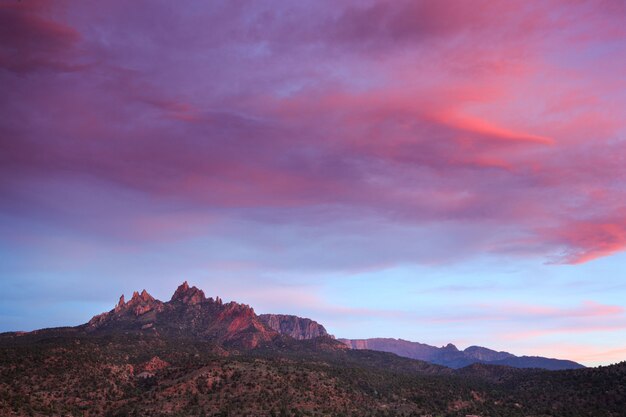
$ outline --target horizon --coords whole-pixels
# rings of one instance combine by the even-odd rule
[[[626,3],[614,1],[546,2],[504,1],[345,1],[169,3],[165,2],[50,2],[34,0],[0,2],[0,86],[0,286],[0,333],[86,323],[94,315],[111,309],[120,295],[146,288],[155,298],[167,300],[180,281],[188,280],[208,295],[251,305],[257,313],[291,314],[315,320],[336,336],[351,339],[390,337],[434,345],[480,346],[521,355],[569,359],[591,367],[626,361],[626,185],[626,27]]]
[[[422,341],[411,340],[395,337],[380,337],[372,336],[361,338],[349,338],[338,335],[328,330],[327,326],[311,317],[299,316],[293,313],[293,316],[314,321],[327,329],[329,335],[337,339],[357,340],[378,339],[391,339],[401,341],[416,343],[421,343],[430,344]],[[134,290],[129,297],[127,294],[121,294],[118,302],[122,300],[127,303],[137,294],[138,296],[144,292],[144,291],[158,301],[165,302],[172,301],[168,298],[154,297],[145,287],[141,290]],[[472,344],[465,346],[460,346],[449,342],[435,347],[445,347],[452,345],[459,350],[463,351],[464,350],[471,347],[477,347],[490,348],[487,346],[483,346],[476,344]],[[285,313],[277,312],[257,312],[252,305],[245,303],[238,302],[237,300],[224,301],[224,304],[231,302],[247,305],[252,308],[257,315],[266,314],[275,314],[280,315]],[[223,301],[222,297],[218,295],[214,297],[205,294],[206,298],[215,300],[219,299]],[[13,331],[16,333],[28,333],[32,331],[42,330],[44,329],[34,329],[27,331]],[[191,284],[190,283],[189,288],[197,288],[204,292],[203,289]],[[93,317],[102,313],[111,311],[114,309],[112,309],[100,312],[99,313],[95,313]],[[506,352],[514,354],[517,356],[524,356],[521,354],[517,354],[513,352]],[[189,284],[186,280],[179,285]],[[563,359],[567,360],[569,358],[551,358],[554,359]]]
[[[471,341],[466,341],[470,344],[460,345],[452,342],[442,343],[438,345],[424,340],[414,340],[391,336],[377,336],[349,337],[334,333],[330,327],[314,317],[309,317],[290,312],[289,315],[312,320],[323,326],[328,332],[328,334],[337,339],[357,340],[378,339],[391,339],[416,343],[420,343],[438,347],[445,347],[451,344],[460,351],[462,351],[470,347],[481,347],[491,349],[500,352],[505,352],[510,353],[516,356],[542,356],[538,354],[527,355],[524,353],[508,351],[504,349],[497,349],[477,343],[471,343]],[[213,296],[205,294],[207,299],[212,298],[215,300],[219,298],[226,304],[232,302],[247,305],[252,308],[257,315],[266,314],[287,314],[287,313],[272,311],[257,311],[253,305],[233,299],[224,301],[222,297],[218,293]],[[169,302],[172,296],[162,297],[156,296],[150,292],[146,287],[141,290],[133,290],[128,297],[126,292],[119,295],[128,303],[135,293],[140,294],[145,291],[155,299],[162,302]],[[102,313],[108,312],[113,310],[114,305],[112,308],[93,313],[93,315],[84,321],[70,325],[68,326],[81,325],[86,323],[92,318]],[[46,329],[44,328],[26,330],[17,330],[11,331],[17,333],[28,333],[34,331]],[[547,358],[552,359],[571,360],[578,362],[570,357],[548,357]],[[582,364],[588,367],[604,366],[618,363],[623,361],[613,363],[592,365]],[[188,284],[192,288],[198,288],[204,292],[203,288],[197,286],[193,284]],[[185,280],[179,285],[183,285],[189,281]],[[61,328],[67,326],[57,326]]]

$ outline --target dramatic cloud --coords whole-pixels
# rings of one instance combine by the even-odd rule
[[[504,225],[512,234],[499,234],[492,246],[529,254],[543,252],[552,261],[577,263],[623,249],[624,221],[595,197],[604,190],[618,200],[624,192],[614,181],[622,166],[605,167],[607,145],[623,155],[619,140],[624,127],[619,113],[605,115],[599,131],[582,138],[569,135],[597,122],[592,114],[571,116],[581,110],[625,101],[614,93],[603,99],[586,100],[579,91],[606,90],[607,84],[623,82],[615,69],[615,78],[599,77],[587,64],[587,55],[612,52],[622,55],[624,34],[618,24],[619,6],[585,3],[562,9],[558,3],[536,5],[487,2],[460,7],[442,2],[381,2],[326,8],[324,4],[275,7],[269,4],[219,4],[204,8],[115,4],[53,8],[45,3],[3,4],[3,61],[5,68],[2,130],[3,189],[14,198],[24,181],[68,175],[102,180],[167,201],[176,200],[194,210],[246,207],[249,217],[253,208],[292,208],[276,221],[301,224],[304,210],[327,205],[325,222],[376,214],[386,223],[428,227],[435,222],[487,222],[484,233],[491,235]],[[584,148],[586,164],[604,168],[583,171],[576,153]],[[572,27],[573,18],[589,11],[593,18]],[[456,225],[441,233],[456,235]],[[458,248],[469,253],[486,248]],[[501,112],[524,106],[518,113]],[[592,219],[586,208],[593,203]],[[553,81],[551,90],[541,86]],[[561,54],[564,62],[553,62]]]

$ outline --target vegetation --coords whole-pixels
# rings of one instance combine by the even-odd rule
[[[626,399],[626,363],[601,368],[566,371],[523,370],[483,365],[475,365],[458,371],[381,352],[334,349],[316,341],[274,344],[252,350],[226,351],[211,344],[192,339],[167,338],[134,333],[91,336],[65,329],[21,336],[0,337],[0,415],[5,416],[272,416],[464,416],[468,415],[517,417],[542,416],[576,417],[581,416],[623,416]],[[156,356],[166,365],[159,369],[147,371],[146,364]]]

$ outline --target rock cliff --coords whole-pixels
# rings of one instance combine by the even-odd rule
[[[292,315],[272,314],[261,314],[258,318],[270,328],[283,335],[286,335],[298,340],[307,340],[316,338],[322,336],[329,336],[324,326],[313,320]]]

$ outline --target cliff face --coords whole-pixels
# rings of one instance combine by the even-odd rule
[[[329,336],[324,326],[310,319],[291,315],[271,314],[263,314],[258,317],[263,323],[273,330],[283,335],[289,336],[297,340],[307,340],[316,338],[322,336]]]

